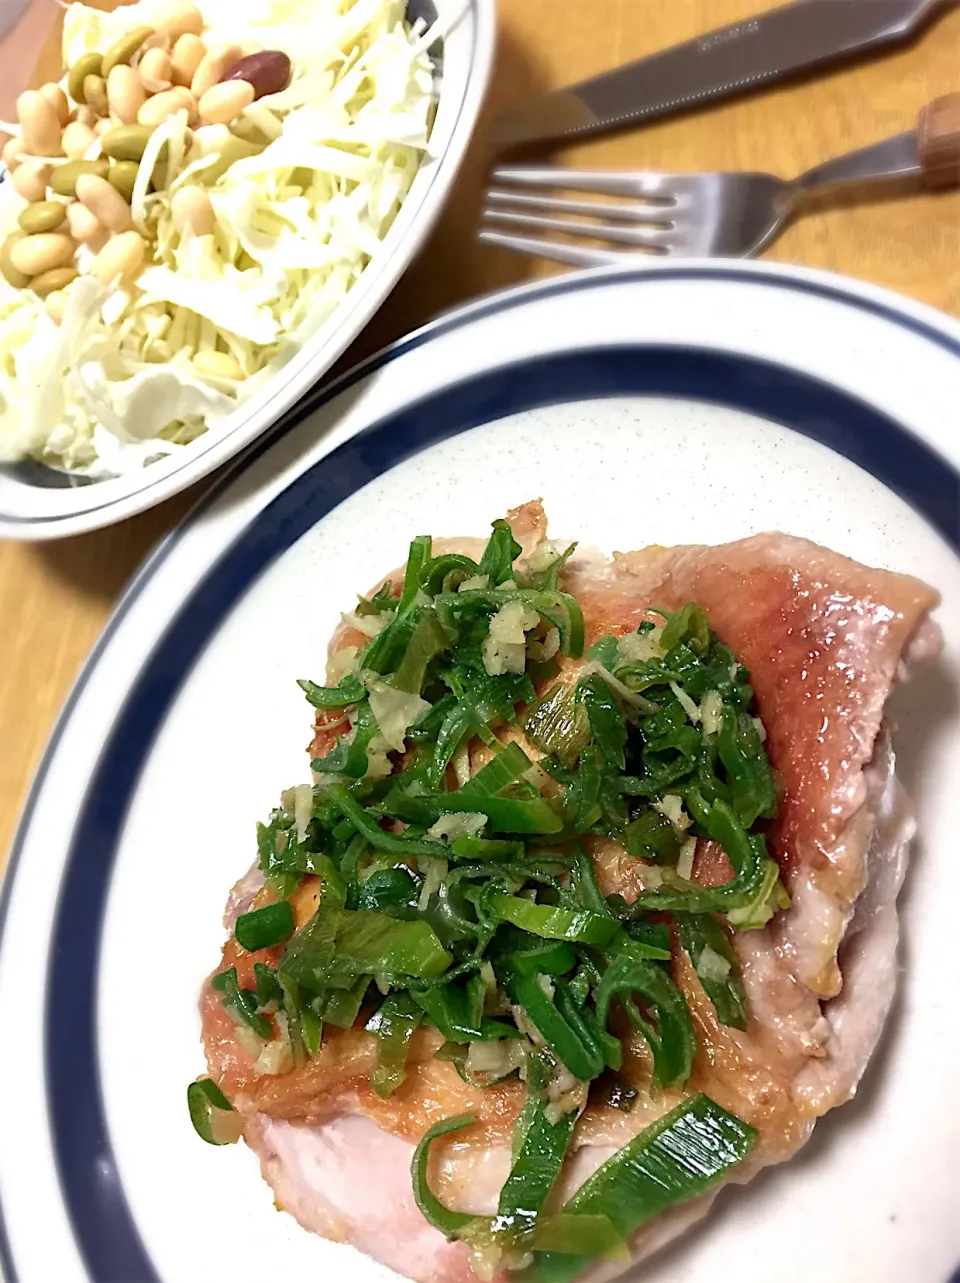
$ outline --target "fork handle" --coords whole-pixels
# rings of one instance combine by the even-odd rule
[[[917,129],[897,135],[828,161],[802,174],[791,187],[794,196],[808,195],[826,188],[887,180],[917,179],[933,189],[960,185],[960,93],[953,93],[930,101],[919,113]]]
[[[920,160],[926,185],[933,188],[943,188],[960,185],[960,93],[952,93],[933,100],[924,107],[919,114],[917,134]]]

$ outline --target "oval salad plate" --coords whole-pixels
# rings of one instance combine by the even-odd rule
[[[413,535],[483,534],[509,508],[541,495],[556,538],[568,534],[602,550],[730,540],[773,529],[815,540],[859,561],[921,576],[940,590],[945,653],[894,694],[897,753],[920,823],[902,906],[901,985],[884,1038],[854,1101],[826,1118],[797,1158],[722,1196],[709,1218],[645,1267],[649,1283],[709,1283],[734,1272],[740,1283],[851,1283],[945,1283],[959,1261],[960,1115],[954,1102],[960,1043],[955,1016],[960,750],[960,433],[960,324],[870,287],[780,266],[692,263],[573,275],[480,302],[434,323],[335,383],[249,451],[154,554],[128,590],[75,687],[38,773],[3,887],[0,992],[7,1028],[0,1080],[6,1107],[0,1158],[0,1260],[7,1283],[203,1283],[225,1279],[324,1278],[366,1283],[396,1277],[349,1247],[315,1238],[276,1210],[249,1150],[202,1146],[187,1118],[184,1087],[203,1070],[196,994],[219,954],[224,893],[255,857],[255,829],[284,787],[305,778],[311,718],[295,679],[322,678],[327,642],[341,612],[403,556]]]
[[[420,44],[437,34],[426,54],[432,67],[436,106],[426,150],[393,220],[378,243],[366,232],[369,260],[332,306],[317,296],[309,322],[289,345],[280,345],[270,366],[255,377],[235,408],[225,412],[222,397],[208,394],[221,407],[204,432],[168,453],[162,441],[152,462],[145,463],[156,426],[148,402],[161,405],[183,378],[165,379],[135,388],[136,377],[123,386],[135,389],[114,414],[112,430],[101,435],[109,456],[97,457],[102,477],[96,480],[27,459],[0,463],[0,537],[33,540],[62,538],[109,525],[170,498],[233,458],[270,428],[326,373],[370,320],[425,241],[444,204],[470,142],[489,79],[495,44],[495,16],[492,0],[409,0],[400,9],[421,32]],[[207,18],[224,31],[230,27],[231,4],[208,0]],[[374,4],[354,6],[349,22],[372,22],[381,10]],[[324,6],[314,4],[321,33],[332,20]],[[272,11],[268,5],[258,7],[253,23],[266,23]],[[106,379],[93,360],[93,383]],[[65,427],[59,435],[61,446],[72,439]],[[357,184],[355,195],[363,197],[364,184]],[[326,279],[319,268],[315,280]]]

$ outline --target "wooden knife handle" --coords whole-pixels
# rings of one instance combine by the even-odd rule
[[[918,121],[918,148],[925,182],[929,187],[942,188],[960,185],[960,93],[952,93],[933,100],[921,109]]]

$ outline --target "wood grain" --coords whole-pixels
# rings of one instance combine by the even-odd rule
[[[350,363],[462,300],[558,270],[475,243],[475,233],[488,160],[484,125],[494,113],[542,90],[571,82],[768,7],[754,0],[502,0],[496,69],[484,116],[453,197],[428,246],[343,363]],[[952,12],[905,50],[753,97],[555,152],[558,160],[586,167],[670,169],[762,169],[790,176],[826,159],[913,126],[925,101],[960,88],[960,12]],[[129,578],[150,548],[186,512],[194,492],[107,531],[47,545],[0,544],[0,620],[4,621],[0,688],[0,853],[6,852],[30,777],[68,688]],[[838,271],[894,289],[960,316],[960,192],[877,197],[869,203],[823,203],[793,224],[766,254],[771,259]],[[59,74],[58,37],[53,32],[37,67],[36,83]]]

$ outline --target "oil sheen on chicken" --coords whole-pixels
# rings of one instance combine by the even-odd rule
[[[817,1118],[851,1097],[879,1037],[896,985],[897,901],[914,822],[898,780],[883,708],[893,685],[913,661],[937,655],[940,631],[928,618],[937,594],[917,579],[869,568],[801,539],[773,532],[721,546],[654,547],[606,559],[578,554],[566,568],[562,587],[581,601],[590,641],[635,630],[652,604],[672,610],[691,600],[704,607],[714,631],[748,669],[767,736],[766,751],[783,781],[783,800],[769,840],[793,903],[764,929],[735,933],[750,1018],[745,1032],[721,1025],[684,953],[674,972],[693,1014],[700,1048],[691,1078],[682,1089],[651,1094],[648,1046],[635,1032],[625,1035],[625,1074],[641,1092],[631,1113],[591,1106],[579,1120],[558,1196],[565,1199],[617,1149],[688,1094],[702,1091],[759,1130],[759,1142],[733,1179],[743,1183],[765,1164],[786,1160],[807,1138]],[[413,1200],[409,1166],[415,1144],[432,1124],[451,1115],[474,1112],[477,1124],[435,1149],[431,1182],[443,1202],[463,1212],[491,1214],[510,1166],[511,1133],[524,1096],[521,1083],[508,1081],[480,1090],[462,1081],[451,1064],[432,1058],[442,1039],[431,1030],[417,1031],[407,1080],[385,1101],[367,1085],[375,1057],[373,1038],[356,1028],[332,1037],[306,1066],[281,1074],[264,1072],[237,1038],[237,1028],[207,984],[202,997],[203,1036],[211,1075],[248,1119],[244,1139],[257,1153],[278,1205],[315,1233],[353,1245],[419,1283],[471,1283],[476,1279],[466,1245],[448,1242],[423,1219]],[[592,838],[592,853],[603,891],[633,899],[644,887],[645,866],[608,839]],[[635,1260],[647,1255],[706,1211],[716,1190],[646,1226],[631,1244]],[[534,501],[508,515],[526,558],[547,535],[542,506]],[[701,840],[692,875],[704,885],[719,885],[733,875],[723,851]],[[255,871],[233,890],[224,924],[264,896]],[[273,961],[270,951],[248,955],[231,939],[219,965],[236,965],[241,984],[251,983],[253,960]],[[345,624],[331,641],[330,679],[342,672],[344,652],[366,640]],[[328,752],[343,726],[337,715],[319,715],[311,757]],[[314,912],[318,888],[308,878],[294,900],[299,926]],[[434,549],[479,555],[483,540],[436,540]],[[603,1265],[583,1276],[598,1281],[623,1268]],[[567,662],[560,680],[573,678],[577,665]]]

